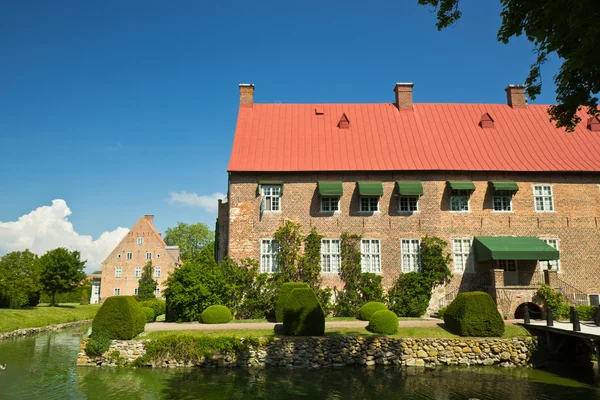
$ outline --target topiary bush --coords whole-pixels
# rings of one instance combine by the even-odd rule
[[[322,308],[314,292],[311,288],[297,288],[292,290],[287,299],[284,309],[283,325],[285,334],[295,336],[323,336],[325,328],[325,316]]]
[[[96,333],[90,337],[90,340],[86,343],[85,352],[88,356],[93,357],[100,356],[107,351],[110,347],[111,341],[105,334],[101,333]]]
[[[232,320],[232,314],[230,310],[226,306],[218,305],[213,305],[206,308],[201,314],[199,320],[200,323],[209,324],[218,324],[227,323]]]
[[[146,323],[146,315],[142,308],[133,296],[114,296],[106,299],[93,320],[92,325],[92,336],[102,334],[106,335],[109,339],[114,339],[127,340],[131,339],[143,331]]]
[[[146,300],[140,301],[138,300],[139,304],[143,307],[148,307],[152,308],[156,317],[160,316],[161,315],[166,314],[166,301],[164,300],[155,299],[151,300]]]
[[[369,321],[372,314],[378,311],[384,310],[388,310],[386,306],[382,303],[372,301],[374,302],[368,302],[361,307],[358,314],[358,319],[365,321]]]
[[[369,320],[369,323],[366,329],[370,331],[370,332],[388,335],[394,334],[398,332],[398,319],[397,315],[393,312],[388,310],[381,310],[374,312]]]
[[[275,306],[275,316],[277,322],[283,322],[284,316],[284,310],[288,297],[294,289],[301,288],[309,288],[309,284],[302,282],[288,282],[283,284],[282,283],[279,293]]]
[[[502,317],[498,311],[495,303],[490,295],[484,292],[461,292],[457,296],[447,308],[444,314],[444,319],[445,327],[454,333],[461,336],[482,337],[498,337],[503,335],[505,327]]]
[[[156,320],[156,316],[154,311],[152,308],[144,306],[141,307],[144,312],[146,316],[146,322],[149,323],[153,322]]]

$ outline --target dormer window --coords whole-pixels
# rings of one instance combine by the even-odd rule
[[[349,129],[349,126],[350,122],[348,118],[345,113],[343,114],[342,114],[341,118],[338,124],[338,128],[343,129]]]
[[[261,212],[277,212],[281,211],[281,197],[283,193],[283,182],[268,181],[264,181],[259,183],[259,191],[262,197],[261,204]]]
[[[493,129],[494,127],[494,120],[490,115],[490,114],[486,112],[481,117],[479,124],[481,128],[486,129]]]
[[[593,116],[588,119],[587,128],[591,131],[600,131],[600,121],[598,117],[594,116]]]

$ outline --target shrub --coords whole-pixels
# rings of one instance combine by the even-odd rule
[[[284,330],[287,335],[298,336],[320,336],[324,334],[325,326],[325,316],[322,308],[313,290],[309,288],[297,288],[292,290],[287,299],[284,309],[284,315],[283,322]]]
[[[140,306],[152,308],[156,317],[160,316],[161,315],[166,314],[166,302],[167,301],[163,300],[153,299],[155,300],[149,300],[139,301]]]
[[[284,318],[284,309],[286,305],[288,298],[293,290],[299,288],[309,288],[308,284],[303,282],[290,282],[282,284],[279,293],[275,306],[275,316],[277,322],[282,322]]]
[[[89,305],[90,303],[90,298],[91,288],[86,287],[82,289],[81,294],[81,299],[80,304],[83,305]]]
[[[152,308],[144,306],[140,307],[145,314],[146,316],[146,322],[148,323],[153,322],[156,320],[156,316],[154,311]]]
[[[200,323],[209,324],[218,324],[227,323],[232,320],[232,315],[230,310],[226,306],[218,305],[212,305],[205,309],[201,314],[199,320]]]
[[[56,303],[81,303],[83,298],[82,292],[85,290],[89,290],[88,295],[88,302],[90,297],[89,295],[91,292],[91,286],[87,285],[82,286],[77,286],[71,291],[64,293],[56,293]],[[50,303],[52,299],[50,294],[45,293],[40,294],[40,303]]]
[[[579,313],[578,314],[580,321],[590,321],[594,320],[595,311],[596,307],[594,306],[575,306],[575,310]]]
[[[93,320],[92,325],[92,336],[104,334],[110,339],[114,339],[127,340],[131,339],[143,331],[146,323],[146,315],[139,304],[133,296],[114,296],[106,299]]]
[[[428,278],[422,274],[417,272],[409,272],[401,275],[388,293],[389,305],[389,309],[398,315],[404,317],[419,317],[425,313],[429,304],[431,293],[431,284]]]
[[[90,339],[86,345],[85,352],[88,356],[93,357],[100,356],[108,350],[112,341],[103,333],[97,333],[92,335]]]
[[[446,328],[452,332],[461,336],[486,337],[502,336],[505,327],[502,319],[492,298],[489,294],[482,292],[461,292],[457,296],[447,308],[444,314],[444,320]]]
[[[542,284],[536,293],[535,297],[536,297],[542,301],[545,307],[550,307],[556,316],[560,315],[564,304],[566,303],[566,299],[563,293],[556,289],[551,288],[548,284]],[[567,311],[567,316],[569,315]]]
[[[369,323],[366,329],[370,331],[370,332],[389,335],[397,333],[398,329],[398,319],[397,315],[393,312],[388,310],[381,310],[374,312],[369,320]]]
[[[443,319],[444,317],[444,315],[447,309],[447,307],[443,307],[438,310],[438,318]]]
[[[383,303],[377,302],[368,302],[362,306],[359,311],[359,319],[365,321],[369,321],[372,314],[378,311],[385,310],[387,310],[387,308]]]

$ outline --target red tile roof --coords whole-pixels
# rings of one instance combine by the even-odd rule
[[[377,104],[256,104],[252,107],[240,107],[228,171],[350,171],[373,170],[446,170],[513,171],[600,171],[600,132],[590,131],[587,127],[588,115],[580,111],[581,121],[573,132],[555,128],[547,113],[548,105],[532,105],[516,108],[501,104],[414,104],[413,110],[398,110],[393,103]],[[486,112],[493,120],[494,128],[482,129],[479,123]],[[339,129],[340,117],[345,114],[350,122],[348,129]],[[323,111],[321,116],[315,110]]]

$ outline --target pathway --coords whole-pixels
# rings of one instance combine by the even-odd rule
[[[573,332],[573,324],[569,322],[560,322],[554,321],[554,327],[548,327],[545,320],[531,320],[529,324],[522,324],[526,327],[538,328],[539,329],[572,336],[582,337],[594,340],[600,340],[600,327],[591,322],[580,322],[581,331],[577,332]]]

